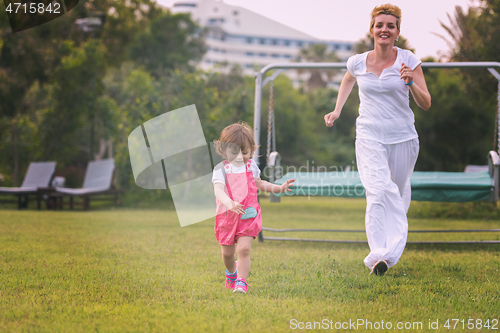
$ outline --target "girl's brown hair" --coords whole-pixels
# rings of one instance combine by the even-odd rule
[[[372,32],[375,23],[375,19],[378,15],[382,14],[391,15],[395,17],[396,17],[396,25],[398,30],[400,30],[401,18],[402,14],[400,8],[394,5],[390,4],[383,4],[385,5],[378,6],[373,9],[371,13],[370,32]]]
[[[214,140],[214,144],[216,149],[217,154],[218,154],[224,158],[227,158],[226,154],[226,150],[230,144],[236,144],[243,151],[250,150],[251,156],[258,147],[255,142],[252,128],[244,122],[240,122],[235,124],[230,125],[223,129],[220,136],[218,140]]]

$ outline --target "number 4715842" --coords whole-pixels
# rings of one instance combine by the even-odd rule
[[[499,320],[497,319],[488,319],[484,322],[480,319],[473,319],[471,318],[466,321],[465,319],[448,319],[443,326],[448,329],[485,329],[498,330],[498,326]]]
[[[21,8],[21,12],[34,14],[37,13],[42,14],[46,12],[51,13],[60,14],[60,3],[55,2],[53,8],[51,2],[45,7],[44,3],[33,3],[33,2],[28,5],[27,3],[9,3],[5,10],[10,13],[13,12],[17,14]]]

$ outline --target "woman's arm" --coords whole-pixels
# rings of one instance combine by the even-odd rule
[[[415,101],[419,107],[425,110],[429,109],[431,105],[431,96],[427,88],[426,84],[425,79],[421,65],[419,65],[413,70],[407,66],[403,62],[401,69],[401,77],[405,82],[405,84],[413,82],[409,87],[413,97]]]
[[[231,200],[225,192],[225,185],[220,183],[215,183],[214,186],[214,192],[217,199],[225,206],[231,211],[237,214],[243,214],[245,213],[243,207],[240,203]]]
[[[294,183],[295,179],[290,179],[281,185],[273,184],[263,180],[259,177],[255,181],[257,187],[262,191],[268,192],[271,193],[282,193],[288,191],[292,191],[288,188],[292,186],[293,186],[293,181]]]
[[[335,110],[331,112],[324,116],[325,122],[327,127],[332,127],[335,120],[339,118],[343,107],[352,90],[354,85],[357,79],[351,75],[349,71],[347,71],[342,80],[337,98]]]

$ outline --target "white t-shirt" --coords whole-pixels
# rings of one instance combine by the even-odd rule
[[[356,138],[373,140],[385,144],[393,144],[408,141],[418,137],[414,124],[414,115],[409,106],[409,88],[400,77],[400,71],[402,63],[414,69],[422,62],[410,51],[394,47],[397,51],[397,57],[395,63],[389,68],[383,70],[380,77],[371,72],[367,72],[366,60],[369,52],[351,56],[347,62],[347,68],[350,74],[357,79],[360,100],[359,115],[356,121]]]
[[[225,178],[223,173],[224,171],[225,173],[223,164],[222,162],[215,166],[213,173],[212,179],[212,183],[214,184],[218,183],[225,184]],[[253,174],[254,178],[254,180],[258,179],[260,176],[260,170],[257,165],[253,159],[248,160],[251,162],[250,168]],[[238,167],[233,165],[234,164],[229,163],[230,171],[233,173],[242,173],[246,172],[246,163],[243,165]]]

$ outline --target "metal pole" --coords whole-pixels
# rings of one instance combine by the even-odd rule
[[[497,103],[496,124],[495,128],[496,136],[495,138],[497,141],[493,143],[496,144],[497,146],[497,153],[499,153],[500,155],[500,75],[496,70],[492,68],[488,68],[489,72],[498,80],[498,84]]]
[[[271,151],[271,143],[272,139],[271,135],[272,131],[272,125],[273,105],[273,81],[271,81],[270,84],[269,106],[268,119],[267,143],[266,164],[267,166],[269,163],[269,158]]]
[[[497,153],[500,154],[500,78],[498,78],[498,84],[497,103],[497,112],[496,117],[497,115],[496,124],[496,129],[497,149]]]
[[[256,78],[255,92],[254,111],[254,121],[253,125],[254,131],[254,139],[257,146],[256,150],[255,150],[253,158],[259,167],[260,164],[259,159],[259,151],[260,135],[261,113],[262,89],[262,81],[263,75],[260,71],[255,74]]]
[[[346,69],[346,63],[342,63],[336,62],[338,63],[278,63],[270,64],[261,69],[256,75],[259,73],[263,75],[261,78],[269,71],[275,69],[297,69],[301,68],[306,69]],[[500,68],[500,62],[451,62],[447,63],[435,62],[422,62],[421,65],[424,68]]]
[[[498,82],[497,95],[497,108],[495,118],[494,141],[493,139],[493,150],[497,149],[496,150],[496,152],[500,154],[500,78]]]

